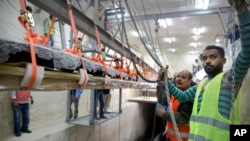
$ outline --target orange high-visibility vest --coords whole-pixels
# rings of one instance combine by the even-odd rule
[[[172,122],[167,122],[167,130],[168,128],[166,135],[167,138],[170,138],[171,141],[178,141],[178,138],[176,132],[174,128],[174,126]],[[178,131],[182,140],[183,141],[188,141],[189,127],[189,125],[179,125],[177,124]],[[174,97],[174,96],[171,96],[171,100],[173,111],[173,112],[177,112],[178,106],[179,108],[180,102],[176,99]]]
[[[19,102],[25,101],[29,101],[30,93],[29,91],[20,91],[16,92],[16,101]]]

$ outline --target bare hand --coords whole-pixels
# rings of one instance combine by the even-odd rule
[[[162,106],[159,108],[155,108],[155,113],[157,116],[162,118],[164,113],[165,113],[165,111],[163,107]]]
[[[160,69],[158,73],[158,80],[161,81],[159,80],[164,80],[164,76],[166,76],[163,74],[167,73],[168,69]]]
[[[34,97],[30,96],[31,104],[31,106],[34,102],[33,98]]]
[[[15,108],[19,108],[17,107],[19,106],[17,101],[14,101],[13,104]]]

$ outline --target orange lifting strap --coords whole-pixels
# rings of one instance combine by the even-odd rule
[[[84,72],[84,79],[82,84],[79,84],[79,88],[82,88],[87,82],[87,72],[85,68],[83,62],[81,49],[82,47],[81,41],[82,43],[82,37],[81,40],[78,39],[77,31],[76,28],[74,19],[72,11],[72,6],[69,0],[67,0],[68,9],[68,13],[70,18],[71,26],[73,31],[74,39],[74,43],[72,48],[68,49],[64,49],[64,51],[69,52],[75,55],[80,57],[80,61],[82,65]],[[83,37],[84,35],[81,36]]]
[[[121,76],[122,70],[121,66],[113,66],[113,68],[117,70],[118,72],[119,70],[119,75],[122,80],[122,74]],[[109,67],[111,67],[113,60],[115,60],[117,60],[113,58],[115,57],[114,56],[116,57],[116,52],[114,49],[114,54],[113,54],[110,62]],[[112,39],[112,41],[112,46],[114,43]]]
[[[34,21],[32,15],[32,13],[28,13],[30,12],[26,10],[26,8],[25,1],[23,0],[19,0],[19,1],[21,8],[20,12],[20,16],[18,16],[18,20],[21,25],[27,30],[27,34],[25,35],[24,36],[24,40],[28,41],[29,43],[32,40],[33,43],[36,44],[42,44],[42,45],[47,41],[46,37],[42,36],[38,36],[38,34],[32,32],[32,28],[31,30],[30,26],[34,26]],[[29,25],[29,27],[26,26]]]
[[[72,11],[72,6],[69,0],[67,0],[68,9],[68,13],[70,18],[71,26],[73,31],[74,39],[74,44],[72,48],[68,49],[64,49],[63,51],[69,52],[80,57],[82,57],[81,48],[81,44],[80,46],[81,42],[80,44],[81,41],[78,40],[78,37],[76,28],[74,19]]]
[[[23,28],[24,26],[27,32],[27,37],[30,44],[30,50],[32,66],[32,75],[30,80],[28,84],[26,89],[29,90],[31,89],[33,85],[36,80],[37,72],[37,66],[35,52],[33,41],[32,35],[32,31],[28,22],[27,23],[27,18],[25,14],[27,12],[26,10],[25,1],[23,0],[19,0],[20,5],[21,9],[21,11],[20,9],[22,15],[18,17],[19,18],[17,19],[21,19],[19,17],[21,17],[21,18],[22,21],[19,20],[19,22],[23,25]]]
[[[116,58],[116,51],[114,49],[114,55],[113,53],[109,66],[110,68],[111,66],[115,55]],[[112,49],[113,47],[114,44],[113,39],[112,40]]]
[[[124,65],[120,65],[118,66],[113,66],[113,68],[117,70],[118,71],[119,71],[120,78],[122,79],[122,74],[121,76],[122,72],[124,73],[127,73],[129,76],[128,70],[129,72],[129,67],[128,69],[126,65],[126,68],[124,68],[120,67]],[[115,59],[114,58],[115,55],[115,58],[117,58],[116,55],[116,51],[114,51],[114,54],[113,53],[112,58],[110,62],[109,67],[111,67],[113,60],[119,61]],[[114,44],[112,41],[112,46]],[[126,61],[127,63],[127,60]]]
[[[99,33],[96,25],[94,25],[95,27],[96,39],[98,44],[99,50],[97,56],[93,58],[91,57],[87,57],[89,60],[100,63],[103,65],[105,75],[106,74],[108,74],[107,66],[105,62],[105,59],[104,61],[102,57],[101,59],[101,53],[103,52],[103,48],[101,43]]]
[[[50,37],[50,32],[51,34],[55,21],[55,17],[53,15],[52,21],[49,28],[46,38],[44,45],[45,47],[47,45],[49,37]]]
[[[137,75],[136,71],[134,70],[130,70],[130,68],[129,68],[132,61],[131,60],[129,64],[125,63],[128,65],[126,65],[126,69],[125,70],[127,74],[128,74],[131,79]]]

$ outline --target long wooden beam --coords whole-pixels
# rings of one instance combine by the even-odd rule
[[[79,88],[78,82],[81,76],[77,73],[68,73],[56,71],[48,71],[48,70],[44,72],[44,76],[41,83],[38,88],[34,88],[31,90],[42,91],[50,91],[69,90]],[[20,85],[26,71],[25,67],[7,65],[3,64],[0,64],[0,79],[1,77],[0,86],[0,91],[20,90],[21,89]],[[143,89],[144,88],[156,88],[156,84],[154,83],[140,82],[124,80],[116,78],[111,78],[110,83],[106,88],[116,89],[123,88]],[[81,88],[88,89],[104,89],[104,84],[105,80],[104,77],[97,77],[92,75],[88,75],[89,79],[86,85],[85,85]]]

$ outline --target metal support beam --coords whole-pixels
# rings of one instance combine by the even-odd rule
[[[138,20],[136,21],[145,20],[152,20],[156,18],[154,17],[158,17],[158,19],[170,18],[177,17],[181,17],[185,16],[186,17],[191,16],[204,15],[213,14],[217,14],[219,9],[221,13],[226,13],[227,11],[233,9],[230,7],[222,7],[220,8],[216,8],[204,10],[196,10],[182,11],[170,12],[166,13],[154,14],[144,15],[138,16],[134,16],[134,19]],[[120,22],[115,18],[110,18],[108,19],[110,23],[115,23]],[[129,15],[128,17],[124,17],[124,22],[129,22],[133,20],[131,19]]]
[[[122,89],[120,87],[119,92],[119,114],[123,113],[122,112]]]
[[[62,49],[65,49],[66,47],[66,40],[65,35],[64,24],[60,19],[59,21],[59,25],[60,35],[61,39]]]
[[[70,20],[69,18],[67,9],[68,9],[67,3],[61,0],[27,0],[31,3],[46,11],[51,14],[55,16],[66,23],[70,25]],[[103,45],[108,47],[112,47],[112,49],[121,54],[126,54],[126,57],[131,60],[135,58],[139,58],[132,52],[127,48],[122,47],[126,45],[122,45],[118,40],[112,40],[112,36],[105,31],[104,29],[97,26],[100,36],[101,41]],[[85,15],[75,7],[72,7],[72,11],[73,13],[76,26],[77,29],[90,37],[94,39],[96,38],[94,27],[94,22]],[[138,61],[138,59],[135,59],[135,63],[139,63],[140,62],[149,68],[154,69],[142,60]]]
[[[94,117],[94,113],[98,111],[94,111],[96,110],[95,99],[95,94],[94,89],[91,89],[90,100],[90,112],[89,125],[93,125],[95,122]]]
[[[224,31],[224,34],[226,34],[226,27],[224,26],[226,26],[222,16],[222,12],[221,14],[220,9],[218,9],[218,15],[222,26]]]
[[[66,115],[66,122],[70,121],[71,119],[70,114],[71,114],[70,110],[71,111],[70,107],[71,109],[71,90],[68,90],[67,93],[67,99],[66,110],[67,108]]]

